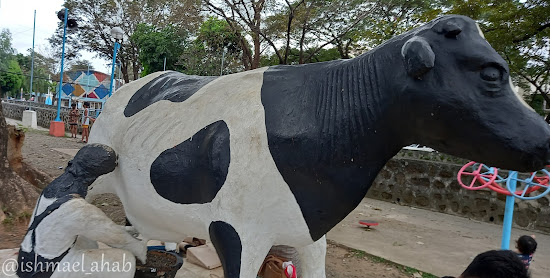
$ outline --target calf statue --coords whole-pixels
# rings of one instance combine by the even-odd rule
[[[296,247],[302,267],[301,276],[305,278],[324,278],[325,234],[345,217],[360,203],[380,170],[402,147],[412,143],[420,143],[450,154],[509,169],[523,171],[540,169],[549,161],[550,127],[512,90],[508,65],[486,41],[475,22],[465,16],[444,16],[390,40],[370,51],[353,59],[302,65],[268,67],[219,77],[190,76],[175,72],[159,72],[125,85],[112,96],[94,126],[89,142],[111,146],[118,153],[118,168],[96,180],[89,194],[112,192],[120,197],[129,220],[144,237],[177,243],[188,235],[210,239],[218,252],[227,278],[254,278],[271,245],[285,245]]]
[[[89,144],[81,149],[70,162],[64,173],[47,186],[42,193],[38,200],[26,235],[22,243],[18,256],[18,266],[17,273],[18,277],[114,277],[121,278],[126,277],[130,278],[134,276],[135,266],[135,255],[144,262],[146,254],[146,243],[131,236],[124,227],[117,225],[95,206],[86,202],[83,198],[87,195],[88,187],[97,177],[115,170],[117,160],[115,152],[110,147],[97,144]],[[97,249],[96,241],[100,241],[120,249]]]

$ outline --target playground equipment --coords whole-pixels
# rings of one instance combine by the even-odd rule
[[[509,171],[506,177],[499,174],[499,169],[475,162],[471,161],[463,166],[458,173],[457,178],[460,185],[468,190],[478,190],[488,188],[500,194],[506,195],[505,211],[503,225],[503,233],[501,245],[501,249],[509,249],[515,198],[526,200],[532,200],[540,198],[544,196],[550,192],[550,188],[549,184],[550,178],[550,174],[545,168],[531,173],[524,179],[518,177],[518,172],[514,171]]]

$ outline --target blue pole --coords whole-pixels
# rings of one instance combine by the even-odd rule
[[[501,245],[501,249],[505,250],[509,250],[511,234],[515,197],[513,196],[507,196],[506,199],[504,218],[503,227],[503,232]],[[515,191],[517,184],[517,171],[510,171],[509,176],[507,181],[509,190]]]
[[[117,50],[120,46],[118,42],[116,40],[115,42],[114,49],[112,66],[111,75],[111,80],[110,84],[109,97],[111,97],[113,89],[113,84],[114,76],[116,61]]]
[[[31,110],[30,99],[32,95],[33,89],[33,78],[34,60],[34,55],[35,37],[35,33],[36,15],[36,10],[34,10],[34,14],[33,33],[33,42],[32,47],[31,66],[31,74],[30,87],[29,92],[30,90],[29,101],[29,110]],[[38,96],[35,97],[38,98]]]
[[[57,104],[57,113],[55,121],[61,121],[60,117],[61,97],[62,88],[63,80],[63,75],[64,57],[65,47],[66,33],[68,10],[69,9],[65,8],[64,21],[63,41],[62,48],[61,64],[60,75],[59,87],[58,91]]]

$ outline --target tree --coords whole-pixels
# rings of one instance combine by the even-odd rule
[[[78,29],[72,28],[66,28],[65,49],[65,64],[69,65],[73,60],[79,59],[81,55],[79,52],[85,48],[80,44],[80,40],[78,32]],[[58,27],[52,36],[48,40],[54,52],[55,57],[62,57],[63,36],[64,28],[63,29],[64,21],[57,21]],[[57,12],[51,15],[53,17],[57,17]],[[69,10],[69,16],[72,17],[71,10]]]
[[[108,32],[114,27],[119,27],[123,29],[125,36],[121,43],[121,48],[117,54],[117,58],[121,65],[121,71],[125,82],[138,78],[141,67],[139,60],[139,47],[129,39],[136,29],[139,23],[150,24],[159,28],[163,28],[168,25],[174,25],[177,29],[188,30],[195,28],[200,18],[200,0],[160,0],[138,1],[112,0],[87,1],[82,0],[66,0],[64,5],[74,17],[78,18],[79,28],[75,31],[79,40],[69,42],[74,47],[96,53],[100,57],[112,61],[114,42]],[[60,38],[59,33],[53,36]]]
[[[16,95],[15,94],[20,88],[22,80],[22,73],[20,68],[14,55],[15,51],[11,43],[11,32],[7,29],[3,29],[0,33],[0,96],[2,96],[6,93],[10,93],[11,96]]]
[[[274,0],[225,0],[221,1],[203,0],[206,7],[214,14],[224,19],[228,24],[233,32],[239,39],[240,48],[243,50],[242,61],[245,70],[258,68],[260,64],[262,31],[261,26],[265,16],[265,11],[266,5],[274,3]],[[244,32],[248,33],[252,40],[253,52],[249,48],[249,43]]]
[[[364,29],[362,35],[367,48],[372,48],[397,35],[403,33],[421,25],[435,18],[440,15],[445,7],[444,1],[408,0],[393,0],[389,1],[383,1],[379,2],[377,13],[367,17],[363,24]]]
[[[2,107],[0,104],[0,221],[2,221],[6,218],[6,214],[9,215],[16,216],[29,215],[38,197],[38,194],[34,187],[15,173],[14,173],[8,160],[8,154],[9,152],[8,143],[11,139],[11,134],[8,129],[3,113]]]
[[[182,54],[189,35],[181,30],[177,30],[175,26],[169,25],[163,28],[158,28],[154,26],[145,24],[139,24],[130,39],[137,47],[139,50],[139,60],[143,68],[142,76],[158,71],[162,71],[164,67],[164,59],[166,59],[166,69],[171,70],[177,70],[178,68],[177,62]]]
[[[93,70],[93,65],[92,67],[91,62],[85,59],[83,60],[78,59],[78,60],[75,61],[65,70],[70,71],[75,71],[79,70],[82,71]]]
[[[10,61],[15,52],[11,44],[11,32],[7,29],[3,29],[0,33],[0,70],[7,70],[8,66],[8,61]]]
[[[15,97],[19,91],[21,87],[23,80],[23,74],[19,65],[15,59],[9,60],[7,70],[3,72],[0,72],[0,90],[4,93],[8,93],[10,96]]]
[[[231,73],[242,71],[244,68],[241,63],[243,52],[240,46],[239,38],[232,30],[227,22],[210,16],[207,20],[202,23],[194,41],[187,44],[179,63],[182,66],[181,71],[187,74],[206,75],[215,75]]]

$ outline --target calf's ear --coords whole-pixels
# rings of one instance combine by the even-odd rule
[[[435,59],[435,55],[427,41],[421,37],[417,36],[414,36],[406,42],[401,49],[401,53],[404,60],[406,70],[409,76],[419,79],[432,68],[434,67]]]

